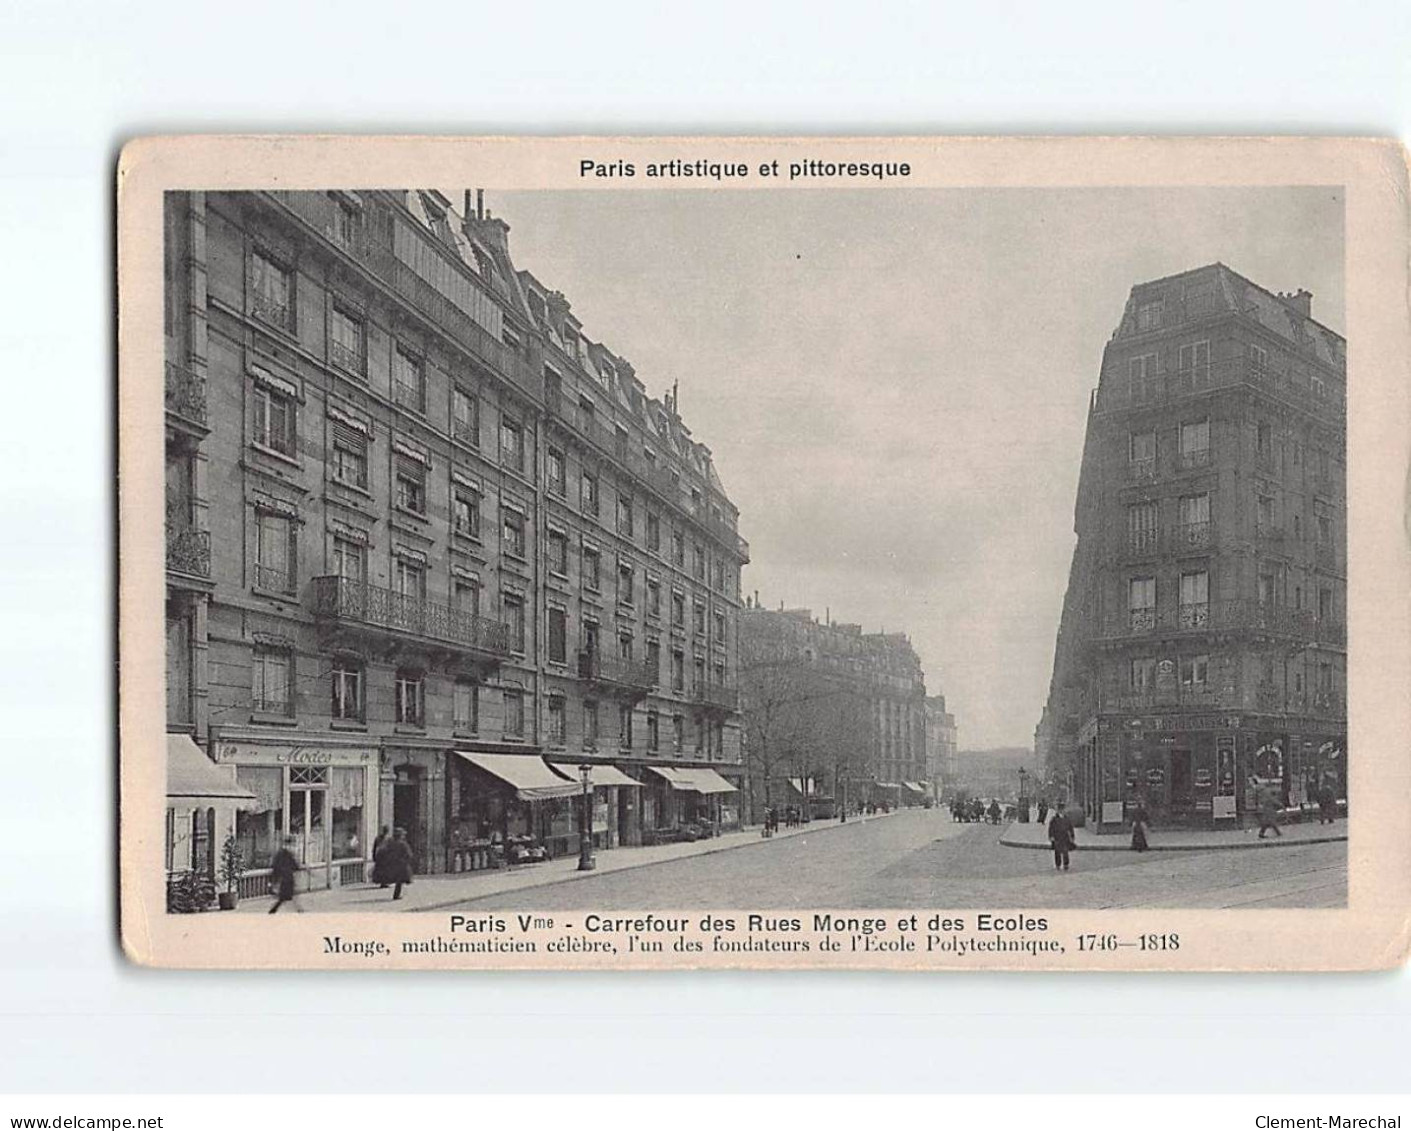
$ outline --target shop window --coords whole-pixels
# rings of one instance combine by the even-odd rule
[[[294,397],[281,389],[259,383],[253,390],[254,413],[253,440],[255,444],[291,458],[295,457],[297,449],[297,406]]]
[[[396,404],[419,414],[424,414],[426,403],[426,388],[424,364],[420,357],[399,345],[393,350],[392,369],[393,396]]]
[[[403,668],[396,671],[394,689],[395,721],[400,724],[419,726],[424,725],[424,677],[420,671]]]
[[[291,691],[291,654],[288,650],[256,647],[252,655],[252,706],[255,711],[280,715],[291,715],[293,706]]]
[[[462,680],[455,683],[453,689],[453,728],[458,731],[473,733],[479,730],[479,687],[475,682]]]
[[[367,437],[363,432],[335,420],[330,423],[331,440],[330,473],[332,479],[341,484],[363,490],[368,488],[368,468]]]
[[[331,714],[334,719],[350,721],[361,721],[363,717],[363,672],[361,667],[350,660],[335,660],[331,675],[332,683],[332,695]]]
[[[331,812],[331,838],[333,858],[354,860],[365,857],[364,792],[365,776],[362,767],[332,767],[329,771],[329,804]]]
[[[284,772],[280,767],[238,766],[236,772],[237,784],[255,796],[254,809],[236,811],[236,839],[247,867],[253,869],[268,868],[280,846],[284,823]]]
[[[479,493],[474,488],[457,482],[453,488],[452,511],[452,523],[455,532],[474,539],[479,539],[481,535],[481,501]]]
[[[296,589],[296,559],[295,520],[289,516],[264,510],[256,510],[256,550],[255,587],[277,593],[292,594]]]
[[[452,437],[475,447],[479,447],[480,437],[480,412],[478,398],[458,387],[452,390]]]
[[[547,706],[548,712],[547,739],[551,745],[561,747],[565,745],[566,740],[565,699],[559,696],[550,696]]]
[[[520,739],[525,736],[525,701],[524,692],[517,690],[505,690],[503,698],[504,706],[504,732],[506,737]]]

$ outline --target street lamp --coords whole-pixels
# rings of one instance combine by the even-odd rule
[[[579,767],[582,778],[582,814],[580,822],[580,856],[577,871],[590,871],[596,869],[592,845],[592,823],[593,817],[592,794],[592,764],[584,764]]]

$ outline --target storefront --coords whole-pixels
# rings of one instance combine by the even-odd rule
[[[254,805],[236,814],[236,837],[247,868],[241,894],[258,894],[274,855],[286,840],[300,867],[297,885],[303,890],[360,882],[365,879],[376,816],[378,752],[374,747],[333,742],[326,736],[246,734],[224,730],[214,744],[217,764],[233,767],[237,784],[254,796]]]
[[[249,810],[257,803],[254,794],[238,784],[232,769],[215,765],[202,751],[188,734],[167,735],[167,761],[165,867],[168,878],[192,870],[214,882],[218,875],[221,849],[228,837],[235,831],[238,813]]]
[[[540,846],[552,857],[564,855],[577,850],[578,827],[574,800],[581,792],[581,784],[558,773],[538,753],[499,753],[457,750],[454,754],[449,794],[451,818],[449,831],[453,869],[468,847],[476,863],[481,847],[490,847],[497,856],[513,845]]]
[[[385,827],[390,835],[398,828],[404,831],[413,856],[414,868],[417,874],[439,873],[448,870],[447,834],[448,788],[447,749],[433,745],[415,746],[401,742],[385,745],[380,754],[378,831]]]
[[[592,837],[595,848],[605,849],[640,843],[640,824],[633,816],[640,813],[640,795],[643,785],[611,764],[591,764],[589,778],[593,798]],[[581,816],[582,763],[564,762],[551,762],[549,766],[566,778],[579,781],[581,797],[573,807],[575,834],[579,828],[578,821]]]
[[[685,830],[689,827],[704,834],[717,834],[723,823],[724,810],[723,797],[737,792],[737,787],[710,768],[691,767],[647,766],[646,770],[656,779],[648,791],[645,803],[648,817],[655,821],[646,828],[656,832]]]

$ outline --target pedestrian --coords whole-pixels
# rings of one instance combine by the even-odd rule
[[[1074,827],[1061,806],[1056,809],[1048,827],[1048,835],[1053,851],[1056,870],[1068,871],[1070,866],[1070,852],[1075,848]]]
[[[990,823],[997,825],[1001,822],[1002,813],[997,799],[992,799],[988,812]]]
[[[1258,839],[1265,839],[1266,832],[1272,828],[1277,837],[1281,837],[1282,833],[1279,823],[1278,799],[1274,789],[1266,786],[1260,789],[1258,796],[1258,816],[1259,826]]]
[[[1143,802],[1139,799],[1132,815],[1132,828],[1131,849],[1140,852],[1148,851],[1147,829],[1150,822],[1150,816]]]
[[[1336,791],[1331,777],[1324,777],[1318,792],[1319,818],[1320,825],[1326,823],[1330,824],[1335,823],[1337,812],[1337,806]]]
[[[378,865],[378,875],[384,882],[382,887],[389,883],[393,886],[393,900],[400,900],[402,896],[402,886],[411,883],[414,863],[412,851],[406,840],[405,829],[396,828],[392,839],[384,845],[381,860]]]
[[[1049,806],[1046,799],[1040,798],[1037,804],[1037,823],[1042,824],[1046,823]]]
[[[379,888],[384,888],[388,886],[379,874],[379,861],[383,849],[390,839],[389,826],[383,825],[374,841],[372,852],[373,865],[372,874],[373,881],[378,883]]]
[[[295,878],[298,868],[298,863],[292,850],[296,839],[292,837],[286,837],[281,848],[277,851],[271,862],[271,883],[275,900],[268,914],[275,914],[283,903],[288,902],[292,905],[295,911],[302,912],[295,898]]]

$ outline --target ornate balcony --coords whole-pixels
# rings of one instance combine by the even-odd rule
[[[184,575],[192,578],[209,579],[211,572],[210,532],[176,524],[168,524],[166,528],[166,567],[169,572]]]
[[[204,379],[197,376],[189,370],[172,363],[165,363],[165,406],[169,422],[199,439],[209,433],[206,384]]]
[[[1209,548],[1212,543],[1212,526],[1209,521],[1178,524],[1171,529],[1170,546],[1175,553],[1185,553]]]
[[[583,651],[578,654],[578,676],[614,697],[630,699],[634,701],[644,698],[657,683],[657,672],[646,662],[602,655],[596,652]]]
[[[329,342],[329,358],[333,365],[346,372],[362,377],[366,375],[366,361],[365,350],[359,345],[353,345],[337,340]]]
[[[1193,632],[1254,632],[1262,635],[1312,641],[1318,639],[1316,619],[1310,610],[1296,609],[1276,604],[1266,604],[1245,597],[1198,603],[1187,603],[1175,607],[1130,609],[1109,620],[1104,639],[1113,640],[1151,634],[1173,634]],[[1330,623],[1328,631],[1331,635],[1339,627]]]
[[[377,637],[388,642],[437,646],[483,661],[496,661],[510,654],[510,633],[506,624],[413,596],[400,594],[384,587],[366,584],[338,576],[322,576],[312,580],[313,616],[324,628]]]

